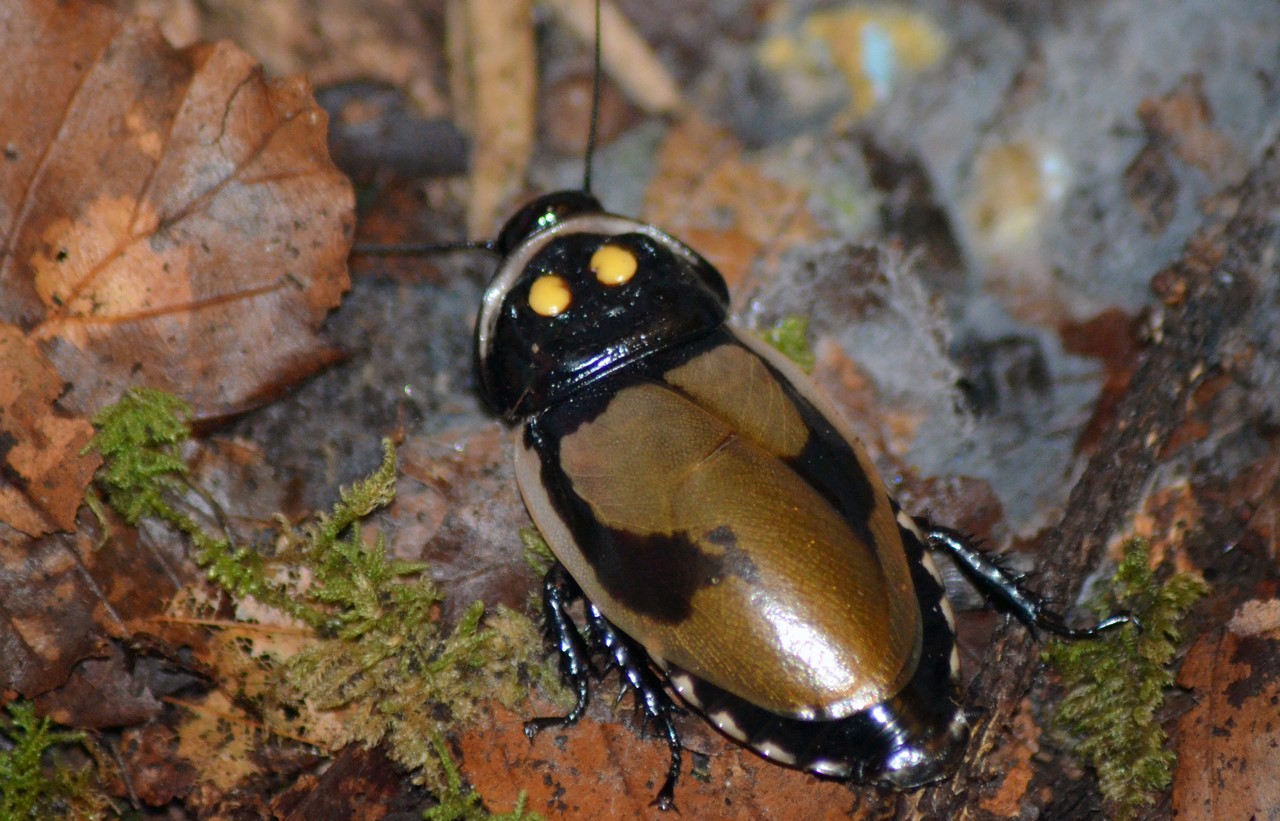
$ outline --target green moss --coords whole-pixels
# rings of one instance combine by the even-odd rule
[[[807,317],[793,315],[782,318],[771,328],[761,334],[764,340],[782,353],[807,373],[812,371],[817,360],[808,338],[809,322]]]
[[[95,485],[105,494],[106,502],[131,525],[146,517],[167,523],[192,541],[194,558],[215,582],[240,599],[250,595],[312,625],[320,616],[307,610],[283,586],[269,581],[261,554],[245,546],[236,546],[228,537],[211,533],[200,524],[187,501],[188,494],[204,497],[189,481],[189,471],[180,451],[190,437],[190,408],[181,399],[154,389],[137,388],[127,391],[120,401],[102,410],[93,420],[97,432],[85,450],[100,452],[104,461],[95,476]]]
[[[289,599],[302,619],[325,635],[355,642],[375,633],[389,609],[402,618],[427,618],[440,600],[429,577],[424,575],[426,563],[388,560],[382,533],[375,534],[371,545],[364,540],[360,523],[365,518],[389,504],[395,498],[397,461],[393,445],[384,439],[384,458],[378,469],[341,492],[329,514],[321,514],[308,524],[296,529],[280,518],[280,552],[276,561],[293,568],[304,567],[313,575],[310,585],[284,584]],[[223,584],[234,592],[240,588],[239,584]],[[265,584],[261,579],[249,587]]]
[[[1207,590],[1205,583],[1193,575],[1175,574],[1161,585],[1150,568],[1148,543],[1135,539],[1127,543],[1108,595],[1099,604],[1099,612],[1122,608],[1138,618],[1143,629],[1128,624],[1092,641],[1051,641],[1043,648],[1044,659],[1060,673],[1066,693],[1057,711],[1054,723],[1072,736],[1074,750],[1097,771],[1103,796],[1114,805],[1116,819],[1130,818],[1171,783],[1174,754],[1165,748],[1166,736],[1156,718],[1174,678],[1170,666],[1182,637],[1180,622],[1189,609]]]
[[[556,561],[556,557],[540,532],[536,527],[531,525],[523,528],[519,531],[519,537],[523,546],[523,557],[527,565],[537,576],[542,577],[547,573]]]
[[[180,454],[182,444],[189,438],[190,407],[180,399],[164,392],[145,388],[135,388],[126,392],[120,401],[104,409],[95,416],[93,423],[97,431],[84,452],[97,451],[103,456],[103,464],[94,478],[105,493],[108,504],[132,525],[144,517],[167,519],[172,516],[171,497],[184,489],[188,469]]]
[[[421,577],[410,583],[385,588],[370,598],[378,600],[378,612],[372,616],[353,613],[364,605],[343,602],[339,610],[354,617],[346,621],[348,636],[318,640],[284,663],[278,696],[284,704],[308,701],[320,709],[341,709],[345,740],[373,744],[388,741],[391,757],[439,795],[449,790],[449,772],[434,741],[455,727],[485,716],[492,700],[512,707],[525,698],[533,681],[551,675],[541,660],[541,640],[530,619],[503,607],[487,612],[482,602],[472,603],[453,630],[444,632],[434,611],[441,598],[428,578]]]
[[[273,558],[205,530],[184,500],[199,489],[192,487],[179,452],[188,435],[186,405],[157,391],[134,390],[94,420],[100,429],[90,447],[105,457],[97,478],[108,502],[132,523],[145,516],[166,522],[192,540],[194,558],[212,580],[237,598],[253,597],[304,622],[316,632],[316,639],[290,659],[275,663],[273,688],[262,696],[268,716],[293,714],[311,708],[342,711],[343,742],[387,743],[392,758],[441,796],[463,796],[460,777],[440,741],[460,724],[485,715],[485,706],[496,700],[510,707],[525,699],[531,686],[543,682],[553,693],[558,687],[553,671],[543,663],[542,640],[530,619],[503,606],[490,610],[475,601],[449,631],[440,623],[442,596],[423,563],[389,559],[381,533],[366,537],[361,522],[395,497],[396,457],[390,441],[384,441],[385,456],[378,470],[341,493],[332,510],[297,528],[280,517]],[[480,818],[480,797],[465,792],[466,814],[447,817]]]
[[[525,699],[533,683],[555,687],[554,673],[542,662],[542,642],[532,620],[505,607],[488,610],[482,602],[473,602],[449,632],[443,629],[439,615],[443,597],[423,564],[388,560],[380,533],[368,544],[362,535],[358,521],[394,497],[395,458],[389,442],[386,457],[379,470],[344,494],[331,513],[312,526],[285,534],[300,562],[312,570],[313,583],[299,594],[308,605],[326,613],[321,638],[283,664],[280,697],[287,701],[306,701],[325,709],[341,709],[347,740],[373,744],[389,741],[391,757],[439,794],[449,789],[449,771],[433,739],[440,739],[456,725],[468,723],[486,714],[486,705],[495,700],[511,708]]]
[[[73,767],[54,760],[62,748],[81,745],[85,740],[84,733],[55,730],[52,722],[46,717],[38,717],[31,702],[19,701],[7,705],[9,720],[0,725],[0,732],[13,746],[0,752],[0,821],[17,821],[24,819],[76,818],[93,819],[105,817],[110,804],[97,783],[93,766]]]

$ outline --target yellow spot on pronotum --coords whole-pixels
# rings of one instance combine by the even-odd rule
[[[568,283],[560,276],[548,274],[540,277],[534,281],[529,294],[529,305],[538,314],[545,317],[557,316],[568,308],[572,300],[572,296]]]
[[[611,245],[602,245],[593,255],[589,264],[591,269],[600,283],[610,286],[617,286],[625,283],[633,277],[638,267],[638,262],[634,254],[627,249]]]

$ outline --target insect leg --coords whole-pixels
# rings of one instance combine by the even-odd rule
[[[1062,615],[1048,608],[1045,598],[1021,585],[1016,577],[975,546],[969,538],[958,531],[923,522],[921,524],[930,547],[943,550],[950,555],[967,578],[998,607],[1010,612],[1025,624],[1034,634],[1038,628],[1060,637],[1071,639],[1093,638],[1105,630],[1127,623],[1137,623],[1133,617],[1124,613],[1113,615],[1090,627],[1084,628],[1073,628],[1067,625]]]
[[[679,737],[672,718],[678,709],[659,678],[652,669],[645,651],[615,628],[593,604],[587,603],[586,618],[593,642],[602,645],[608,652],[611,664],[617,667],[624,682],[635,694],[638,707],[666,738],[671,756],[667,777],[652,804],[665,811],[675,809],[674,792],[682,767],[682,755]]]
[[[589,691],[589,676],[593,671],[590,661],[591,652],[567,609],[576,601],[583,599],[583,592],[562,565],[557,561],[543,579],[543,608],[546,633],[558,651],[562,679],[574,689],[578,700],[567,715],[534,718],[525,723],[524,732],[531,740],[544,728],[575,724],[581,717],[587,706]]]

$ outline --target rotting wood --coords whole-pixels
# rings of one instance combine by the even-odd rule
[[[1109,539],[1124,533],[1131,514],[1161,463],[1164,445],[1187,417],[1191,395],[1204,380],[1220,371],[1234,331],[1248,328],[1250,311],[1261,310],[1263,301],[1252,299],[1259,284],[1275,274],[1266,267],[1280,256],[1280,236],[1273,219],[1280,202],[1280,142],[1272,142],[1246,180],[1215,199],[1216,210],[1185,246],[1182,256],[1152,278],[1161,293],[1179,293],[1182,297],[1158,308],[1152,344],[1143,353],[1111,425],[1069,497],[1061,524],[1048,535],[1037,571],[1038,586],[1064,601],[1074,601],[1088,572],[1096,566]],[[1039,666],[1036,643],[1020,625],[1006,625],[998,630],[985,666],[970,687],[971,702],[987,713],[976,729],[965,764],[954,778],[915,794],[903,796],[898,803],[898,818],[973,818],[985,789],[1000,782],[1005,775],[985,752],[1001,743],[1019,702],[1030,687]],[[1042,805],[1047,797],[1029,790],[1024,803]],[[1245,521],[1234,524],[1242,533]]]

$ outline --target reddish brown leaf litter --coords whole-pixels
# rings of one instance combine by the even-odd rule
[[[191,766],[176,756],[177,734],[173,728],[160,723],[153,723],[123,731],[119,747],[122,766],[129,775],[130,786],[134,795],[147,806],[162,806],[185,795],[192,787],[193,775]]]
[[[497,707],[491,724],[465,732],[460,740],[466,774],[494,812],[512,807],[523,789],[527,795],[526,807],[548,818],[579,819],[655,819],[668,817],[651,804],[665,776],[669,758],[665,742],[655,738],[637,738],[637,731],[625,720],[590,717],[564,730],[548,729],[531,743],[524,737],[521,718]],[[716,736],[706,745],[714,749],[709,772],[697,777],[691,771],[692,752],[686,748],[684,769],[676,796],[679,817],[705,819],[787,818],[848,819],[858,797],[846,786],[770,764]],[[696,748],[698,731],[691,727],[684,739],[687,748]],[[611,678],[599,692],[608,701]],[[625,700],[618,715],[626,714]]]
[[[0,521],[31,537],[73,528],[84,490],[101,458],[81,453],[93,433],[89,422],[60,412],[54,404],[64,387],[63,381],[35,345],[25,339],[17,327],[0,322],[0,410]]]
[[[267,79],[252,58],[225,42],[173,51],[150,22],[119,17],[101,4],[23,2],[8,11],[0,49],[0,110],[25,114],[6,118],[8,132],[0,174],[0,319],[19,325],[36,340],[70,388],[63,404],[86,415],[117,398],[125,387],[143,384],[177,393],[192,404],[197,419],[223,416],[251,407],[334,358],[315,330],[349,285],[344,264],[352,231],[352,194],[348,183],[329,162],[325,145],[326,115],[313,103],[306,81]]]
[[[335,758],[332,764],[320,775],[305,775],[273,799],[270,807],[273,817],[293,821],[316,819],[343,818],[352,821],[374,821],[396,813],[395,817],[409,817],[406,812],[411,808],[420,809],[427,803],[425,791],[413,787],[396,768],[383,747],[366,748],[356,743],[343,749]]]
[[[519,531],[528,521],[518,498],[509,456],[511,438],[497,424],[487,424],[476,429],[456,430],[435,438],[409,437],[399,451],[402,469],[397,498],[390,509],[393,552],[429,561],[433,578],[449,593],[444,605],[446,620],[456,617],[474,601],[481,600],[490,605],[502,604],[519,609],[524,607],[535,576],[522,559]]]
[[[130,636],[145,626],[145,619],[160,612],[167,600],[192,575],[176,554],[177,546],[158,545],[113,518],[109,539],[101,540],[101,524],[86,510],[75,534],[53,534],[37,539],[27,538],[0,524],[0,640],[0,689],[11,689],[31,698],[63,686],[73,674],[82,679],[73,685],[77,694],[97,693],[91,698],[70,697],[47,704],[48,709],[57,708],[60,720],[75,726],[116,726],[133,721],[157,705],[148,697],[122,681],[134,673],[121,657],[104,666],[98,663],[77,667],[87,659],[109,659],[115,653],[108,640]]]
[[[1177,741],[1178,765],[1174,783],[1173,806],[1178,818],[1190,821],[1209,821],[1213,819],[1270,817],[1280,803],[1280,782],[1273,776],[1280,767],[1280,747],[1275,743],[1280,726],[1276,710],[1280,690],[1280,602],[1271,598],[1244,602],[1224,629],[1208,632],[1194,645],[1179,675],[1178,684],[1193,691],[1193,707],[1179,719]]]

